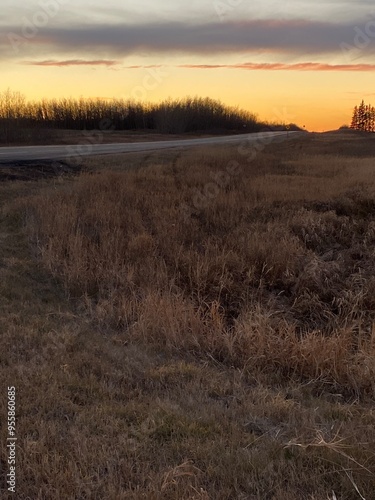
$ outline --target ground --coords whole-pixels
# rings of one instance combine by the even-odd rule
[[[25,168],[18,176],[4,177],[0,189],[0,324],[2,396],[0,400],[1,418],[5,423],[8,385],[16,388],[17,443],[16,498],[51,499],[300,499],[371,499],[375,488],[375,431],[374,394],[375,356],[374,305],[375,181],[373,162],[375,147],[372,134],[344,132],[312,135],[281,143],[260,144],[254,155],[247,146],[85,158],[78,172],[72,169],[52,173],[42,165],[33,165],[32,180],[25,180]],[[4,480],[7,469],[6,426],[1,426],[2,498],[13,498]]]
[[[88,130],[50,129],[41,129],[37,127],[28,129],[21,129],[18,127],[14,132],[14,136],[10,142],[6,142],[6,137],[0,134],[0,145],[13,147],[17,146],[38,145],[69,145],[92,144],[129,143],[135,142],[156,141],[190,138],[210,137],[216,134],[203,133],[179,134],[156,133],[151,130],[126,130],[122,131],[118,130],[105,130],[101,131],[95,130]],[[226,131],[224,135],[229,134]],[[235,132],[228,132],[230,134]]]

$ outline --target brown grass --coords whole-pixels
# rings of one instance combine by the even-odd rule
[[[336,138],[325,134],[269,146],[250,163],[236,148],[196,150],[161,160],[156,154],[147,168],[124,169],[124,160],[115,160],[111,169],[99,170],[90,159],[85,162],[91,170],[70,181],[34,186],[35,194],[25,198],[23,188],[13,186],[11,198],[18,188],[22,200],[4,205],[4,224],[12,238],[24,238],[21,222],[26,228],[35,257],[25,247],[15,260],[7,256],[5,294],[11,295],[10,284],[19,265],[32,270],[36,256],[54,278],[44,278],[42,265],[31,283],[46,283],[40,297],[19,300],[16,308],[29,309],[27,326],[18,320],[12,295],[6,310],[3,337],[9,343],[7,352],[23,397],[19,405],[20,450],[19,498],[116,498],[277,499],[370,498],[375,487],[373,446],[375,358],[374,303],[375,184],[372,169],[372,142],[368,143],[368,157],[353,158],[339,154]],[[234,160],[241,165],[236,174],[226,175],[228,163]],[[357,147],[358,136],[346,135],[342,142]],[[24,220],[8,225],[17,212]]]

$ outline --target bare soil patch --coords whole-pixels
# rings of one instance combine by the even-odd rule
[[[50,161],[48,160],[44,161],[40,160],[38,161],[28,161],[12,162],[0,164],[0,182],[9,181],[34,181],[42,179],[49,179],[55,177],[78,174],[81,170],[81,167],[76,165],[72,165],[64,161]]]

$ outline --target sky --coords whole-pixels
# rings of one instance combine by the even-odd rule
[[[0,19],[0,91],[10,88],[23,94],[30,99],[69,97],[118,98],[157,102],[164,99],[191,96],[211,97],[255,113],[262,119],[272,122],[293,122],[312,131],[332,130],[350,122],[353,107],[363,100],[375,104],[375,5],[373,0],[183,0],[37,0],[2,0]]]

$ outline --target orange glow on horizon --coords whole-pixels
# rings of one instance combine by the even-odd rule
[[[343,125],[350,123],[352,110],[363,98],[371,103],[373,83],[373,72],[333,71],[261,70],[246,70],[239,68],[196,69],[182,66],[189,63],[183,60],[174,65],[171,61],[169,66],[165,60],[150,60],[139,68],[135,62],[131,70],[131,61],[126,61],[127,67],[103,64],[95,67],[83,64],[79,65],[56,67],[13,64],[2,69],[2,85],[0,91],[10,88],[19,91],[29,99],[73,97],[139,99],[151,102],[157,102],[169,98],[175,99],[190,96],[211,97],[231,106],[236,106],[250,111],[257,115],[259,119],[271,122],[294,123],[311,131],[323,131],[336,129]],[[162,68],[151,68],[154,63]]]

